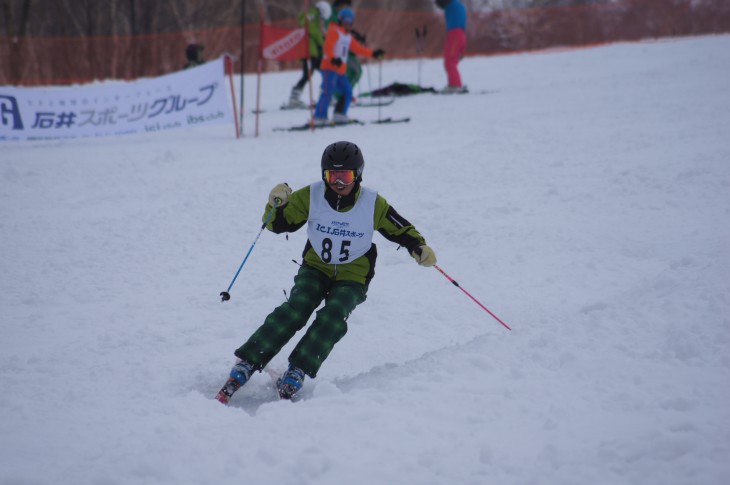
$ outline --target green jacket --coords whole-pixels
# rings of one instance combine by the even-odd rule
[[[319,10],[316,6],[312,6],[306,11],[307,15],[309,38],[309,48],[311,57],[321,57],[324,41],[324,34],[322,28],[322,20]],[[305,12],[301,12],[298,17],[298,23],[301,27],[305,27]]]
[[[375,204],[373,228],[385,238],[406,248],[409,254],[420,245],[425,244],[425,240],[412,224],[403,217],[378,193]],[[335,265],[324,263],[308,240],[302,254],[304,264],[318,269],[332,279],[352,281],[367,285],[374,275],[375,262],[377,257],[377,250],[374,242],[366,254],[346,264]],[[287,204],[276,209],[273,218],[265,227],[275,233],[294,232],[306,224],[309,216],[310,196],[310,185],[291,193]],[[327,187],[325,197],[331,207],[341,212],[349,211],[360,196],[360,188],[359,184],[348,197],[342,197]],[[265,221],[272,208],[268,203],[261,221]]]

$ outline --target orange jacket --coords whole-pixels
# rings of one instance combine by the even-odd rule
[[[347,65],[347,56],[349,50],[358,55],[364,57],[373,57],[373,50],[366,47],[353,38],[351,34],[346,33],[341,26],[331,22],[328,27],[323,48],[323,57],[320,68],[322,70],[326,70],[333,71],[341,75],[346,73]],[[343,62],[339,67],[332,64],[333,58],[340,58]]]

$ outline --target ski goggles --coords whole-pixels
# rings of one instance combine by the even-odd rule
[[[352,184],[355,180],[355,172],[352,170],[324,170],[324,178],[327,184],[339,184],[345,186]]]

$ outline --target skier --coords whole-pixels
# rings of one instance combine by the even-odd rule
[[[300,99],[304,87],[315,70],[319,70],[322,57],[324,38],[324,20],[329,18],[331,14],[331,7],[329,3],[325,1],[318,1],[316,5],[301,13],[298,18],[298,22],[300,26],[307,26],[309,38],[309,59],[305,58],[301,60],[303,73],[301,78],[291,90],[289,102],[282,107],[289,109],[305,108],[308,106]]]
[[[361,63],[357,56],[350,51],[347,56],[346,65],[346,75],[353,90],[360,79],[362,74],[362,68]],[[339,10],[343,8],[352,8],[352,0],[334,0],[332,7],[332,14],[326,23],[327,26],[331,22],[337,23]],[[335,112],[342,112],[345,100],[345,97],[337,89],[333,95],[336,102]],[[357,40],[360,44],[366,45],[366,36],[352,28],[350,32],[353,38]],[[354,102],[354,95],[352,99]]]
[[[323,125],[327,123],[327,114],[332,97],[336,89],[343,95],[344,101],[338,105],[333,117],[334,123],[348,123],[347,113],[352,96],[352,86],[346,75],[346,66],[347,54],[351,51],[361,56],[381,59],[385,53],[382,49],[371,50],[353,38],[350,32],[356,16],[351,8],[343,8],[338,11],[338,24],[330,23],[327,29],[324,46],[324,53],[321,65],[322,80],[322,90],[315,110],[314,121],[315,125]]]
[[[342,140],[326,147],[321,158],[321,180],[293,192],[286,183],[279,184],[271,190],[264,217],[273,209],[275,215],[265,227],[275,233],[294,232],[306,224],[308,239],[303,252],[303,263],[294,279],[294,285],[287,300],[267,316],[264,322],[234,354],[240,359],[233,367],[228,380],[218,394],[217,399],[226,405],[234,393],[249,380],[254,371],[261,371],[295,334],[305,326],[310,316],[324,299],[324,305],[317,313],[313,322],[290,355],[288,369],[276,383],[281,399],[291,399],[299,391],[306,376],[314,378],[323,362],[347,330],[347,319],[356,306],[365,301],[369,283],[374,275],[377,251],[372,239],[376,230],[389,240],[403,246],[420,265],[429,267],[437,263],[435,254],[415,227],[403,217],[377,192],[361,185],[364,162],[363,154],[356,144]]]
[[[437,6],[444,10],[445,21],[446,25],[446,38],[444,46],[444,66],[447,74],[448,85],[440,92],[444,94],[461,94],[469,92],[463,84],[458,69],[458,64],[465,54],[467,40],[466,37],[466,23],[467,19],[466,10],[463,4],[458,0],[436,0]]]

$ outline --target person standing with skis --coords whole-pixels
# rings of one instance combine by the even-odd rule
[[[405,247],[418,264],[428,267],[435,265],[436,256],[423,237],[411,223],[403,217],[377,192],[361,185],[364,163],[363,151],[353,142],[339,141],[326,147],[321,159],[321,180],[293,192],[286,183],[279,184],[271,190],[263,219],[268,229],[275,233],[294,232],[306,224],[308,239],[303,252],[303,262],[295,278],[289,299],[267,316],[264,322],[234,354],[239,360],[232,368],[229,378],[215,398],[226,405],[234,393],[249,380],[253,372],[263,370],[266,366],[298,331],[303,328],[314,311],[324,301],[314,320],[288,358],[289,366],[276,383],[280,398],[291,399],[301,388],[306,375],[313,379],[336,343],[347,333],[347,319],[354,309],[365,301],[369,284],[374,275],[377,250],[372,240],[375,230],[391,241]]]
[[[346,70],[345,74],[347,77],[353,90],[361,78],[362,72],[362,66],[360,61],[357,56],[353,52],[349,52],[346,61]],[[327,26],[330,22],[337,23],[339,10],[343,8],[352,8],[352,0],[334,0],[332,4],[332,14],[330,18],[326,23]],[[339,91],[335,91],[334,98],[336,101],[335,112],[343,112],[342,107],[344,106],[345,98]],[[366,37],[364,33],[359,32],[352,28],[349,33],[361,44],[366,45]],[[355,99],[353,94],[353,101]]]
[[[437,6],[444,10],[445,21],[446,25],[446,37],[444,47],[444,66],[447,74],[448,84],[441,92],[443,94],[459,94],[468,92],[467,88],[462,83],[461,77],[458,68],[458,64],[465,54],[467,41],[466,36],[466,28],[467,16],[465,6],[458,0],[436,0]]]
[[[308,105],[301,101],[301,97],[303,89],[316,69],[319,70],[323,52],[324,34],[324,21],[330,18],[331,14],[331,7],[329,3],[323,0],[316,3],[316,5],[301,13],[298,18],[298,24],[302,27],[307,27],[309,38],[309,58],[302,59],[302,76],[291,91],[289,101],[281,107],[284,109],[296,109],[307,108]]]
[[[320,67],[323,79],[320,97],[317,103],[313,121],[315,125],[325,125],[327,121],[327,116],[330,103],[336,90],[340,92],[344,100],[337,108],[333,116],[334,123],[348,123],[347,113],[352,96],[352,86],[346,75],[347,66],[346,64],[348,52],[352,52],[360,56],[380,59],[385,55],[385,51],[381,49],[372,50],[364,46],[350,35],[355,18],[353,10],[349,8],[343,8],[338,11],[338,22],[329,24],[325,38],[323,59]]]

